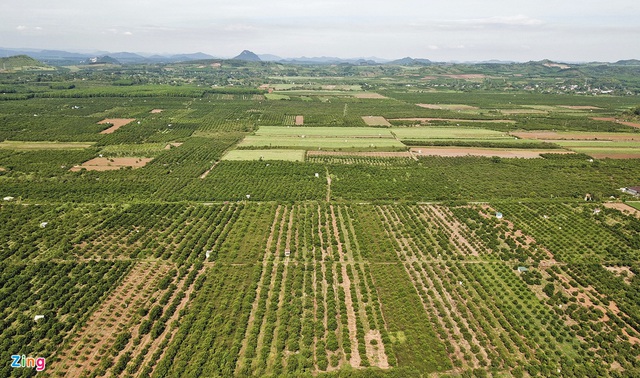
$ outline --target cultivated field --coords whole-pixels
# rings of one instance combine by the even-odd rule
[[[89,377],[446,377],[640,377],[640,222],[637,199],[619,188],[640,186],[640,133],[629,123],[638,123],[640,84],[634,63],[560,66],[550,61],[506,64],[303,64],[215,60],[156,65],[81,66],[40,72],[3,72],[0,77],[0,341],[5,362],[15,353],[46,358],[46,371],[0,365],[0,376]]]

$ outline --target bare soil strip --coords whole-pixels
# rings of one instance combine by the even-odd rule
[[[559,105],[558,107],[570,109],[579,110],[595,110],[602,109],[602,108],[594,106],[575,106],[563,105]]]
[[[220,160],[218,160],[206,171],[198,178],[202,179],[206,178],[209,173],[219,164]]]
[[[150,111],[150,113],[155,114],[157,114],[163,112],[163,109],[154,109]]]
[[[388,369],[389,367],[387,356],[385,352],[385,348],[381,337],[380,331],[376,330],[369,330],[365,335],[365,341],[366,345],[367,357],[373,366],[378,367],[382,369]]]
[[[470,233],[466,225],[461,224],[455,217],[454,220],[448,220],[445,214],[445,211],[450,218],[454,217],[447,208],[432,205],[427,207],[445,224],[445,229],[450,232],[449,239],[451,243],[457,246],[466,246],[473,256],[479,256],[479,252],[476,249],[466,238],[461,231],[462,231],[468,234]],[[420,207],[424,210],[426,209],[425,205]]]
[[[85,162],[81,165],[70,168],[70,171],[79,171],[83,169],[91,171],[98,171],[117,170],[126,167],[139,168],[144,166],[153,160],[153,158],[131,157],[119,157],[110,158],[98,157]]]
[[[100,124],[111,124],[112,126],[100,132],[100,134],[110,134],[114,132],[120,128],[136,120],[134,119],[105,119],[97,123]]]
[[[607,121],[621,124],[627,126],[633,127],[636,128],[640,128],[640,123],[624,121],[618,120],[617,118],[609,117],[593,117],[590,119],[598,121]]]
[[[296,115],[298,116],[295,116],[295,125],[303,125],[304,123],[304,116],[300,115]]]

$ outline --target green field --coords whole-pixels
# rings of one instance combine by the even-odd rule
[[[291,149],[284,150],[268,149],[266,150],[234,150],[230,151],[222,157],[222,160],[238,161],[255,160],[272,160],[295,161],[304,161],[306,150],[289,150]]]
[[[640,210],[640,202],[628,201],[627,200],[626,204],[635,208],[639,210]]]
[[[293,126],[289,127],[273,126],[262,126],[254,133],[258,136],[265,136],[269,137],[273,136],[292,137],[315,137],[338,138],[393,138],[389,129],[385,128],[363,127],[313,127]]]
[[[338,138],[330,137],[301,137],[257,136],[249,135],[237,146],[241,148],[252,148],[257,147],[276,148],[283,147],[287,148],[310,149],[337,150],[343,149],[378,150],[383,151],[387,150],[392,151],[401,150],[405,150],[406,146],[399,141],[389,138],[343,137]]]
[[[486,139],[490,140],[505,139],[513,140],[514,138],[504,133],[487,129],[455,127],[435,127],[425,126],[421,127],[391,128],[390,131],[397,136],[398,139],[409,139],[413,140],[428,139]]]

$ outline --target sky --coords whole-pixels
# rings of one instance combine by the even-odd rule
[[[634,0],[538,0],[534,1],[474,0],[433,1],[429,0],[270,0],[103,0],[99,1],[75,0],[40,0],[18,1],[0,1],[0,47],[95,51],[154,53],[187,53],[202,52],[218,57],[232,57],[247,49],[259,54],[272,54],[287,58],[329,56],[345,58],[372,57],[395,59],[407,56],[442,61],[475,61],[491,59],[521,61],[548,59],[559,61],[615,61],[623,59],[640,59],[640,1]]]

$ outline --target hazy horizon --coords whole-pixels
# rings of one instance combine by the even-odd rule
[[[178,54],[201,52],[218,57],[233,57],[245,49],[260,54],[273,54],[284,58],[329,56],[343,58],[372,57],[391,60],[408,56],[436,61],[474,61],[491,60],[524,61],[548,59],[556,61],[615,61],[640,57],[640,45],[636,42],[640,31],[640,4],[621,0],[613,0],[605,7],[594,1],[583,1],[577,5],[541,0],[534,4],[507,4],[493,0],[485,2],[456,1],[432,6],[422,1],[408,0],[392,4],[385,1],[308,1],[303,3],[286,0],[264,3],[252,0],[241,3],[225,0],[212,4],[203,0],[186,0],[178,4],[164,0],[130,2],[110,0],[90,4],[76,0],[36,0],[26,3],[0,4],[0,31],[3,36],[2,47],[83,51],[95,51]]]

